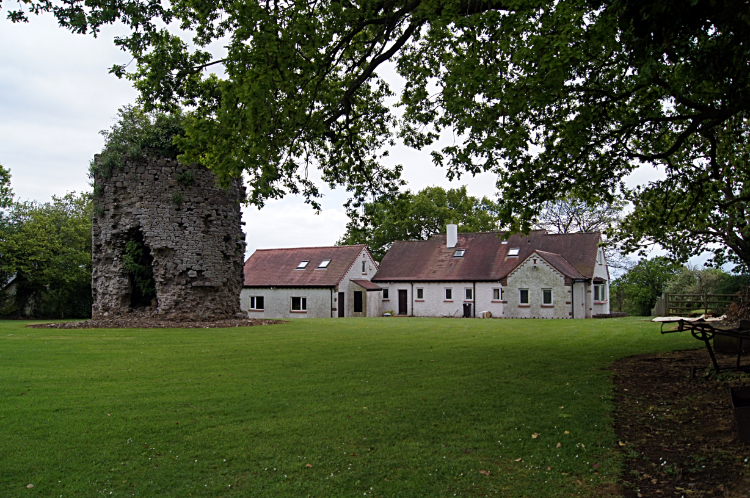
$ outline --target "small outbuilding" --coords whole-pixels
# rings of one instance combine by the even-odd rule
[[[365,245],[341,246],[273,249],[258,249],[248,258],[244,266],[244,285],[240,295],[240,307],[251,318],[315,318],[382,316],[382,288],[370,281],[379,267]]]

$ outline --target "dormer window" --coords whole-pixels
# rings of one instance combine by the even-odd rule
[[[508,256],[513,257],[518,257],[520,250],[520,248],[510,248],[508,252]]]
[[[309,260],[304,260],[300,262],[296,268],[296,270],[304,270],[309,263]]]
[[[454,253],[454,258],[461,258],[464,256],[465,250],[466,249],[457,249]]]
[[[331,262],[331,260],[329,259],[325,259],[319,264],[318,269],[326,269]]]

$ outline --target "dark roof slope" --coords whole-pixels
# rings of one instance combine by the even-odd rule
[[[561,255],[545,251],[537,250],[536,253],[543,258],[565,276],[576,279],[586,278],[577,270]]]
[[[352,279],[351,282],[352,282],[367,290],[368,291],[377,291],[382,290],[382,288],[376,284],[373,283],[367,280],[356,279]]]
[[[254,287],[283,286],[306,287],[329,287],[336,286],[352,266],[360,253],[367,246],[363,245],[277,249],[260,249],[255,251],[245,263],[244,268],[244,285]],[[301,261],[310,261],[305,269],[300,271],[296,269]],[[324,269],[317,269],[321,262],[330,258],[330,264]]]
[[[592,278],[596,262],[596,255],[600,238],[600,233],[550,234],[543,230],[536,230],[527,235],[516,234],[509,237],[507,243],[503,243],[503,232],[459,233],[456,248],[446,248],[446,237],[443,233],[425,241],[399,241],[394,243],[380,264],[379,270],[373,281],[496,281],[507,276],[520,263],[536,250],[556,254],[562,257],[549,262],[572,273],[573,269],[585,278]],[[465,249],[464,257],[454,257],[455,249]],[[518,249],[518,256],[509,256],[509,249]]]

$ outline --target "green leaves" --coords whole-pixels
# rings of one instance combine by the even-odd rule
[[[351,204],[348,211],[349,221],[346,232],[337,244],[367,244],[375,259],[380,261],[395,240],[425,240],[436,234],[445,233],[447,223],[456,223],[460,232],[476,232],[497,230],[497,204],[486,198],[478,199],[468,195],[465,187],[446,190],[440,187],[428,187],[414,195],[408,191],[388,199],[362,205]]]
[[[680,248],[645,225],[667,227],[666,232],[692,238],[675,256],[683,258],[718,242],[727,251],[716,260],[750,261],[742,208],[708,238],[701,208],[689,215],[698,200],[718,213],[748,201],[741,186],[706,194],[706,178],[720,186],[745,134],[750,106],[750,35],[747,2],[623,1],[562,0],[554,3],[525,0],[469,2],[440,0],[275,2],[210,0],[179,0],[163,5],[157,0],[72,1],[58,5],[48,0],[23,0],[31,13],[52,12],[62,26],[75,32],[96,34],[102,25],[121,21],[132,31],[115,42],[133,55],[138,67],[131,73],[116,65],[112,72],[133,79],[145,111],[191,109],[176,143],[185,162],[197,161],[215,171],[223,183],[244,175],[249,183],[249,201],[262,207],[265,200],[299,192],[316,209],[320,186],[310,181],[312,168],[329,186],[343,185],[356,201],[396,195],[401,185],[400,166],[389,168],[381,161],[397,137],[418,150],[435,144],[442,133],[453,133],[454,142],[432,153],[432,159],[451,179],[484,171],[496,172],[502,201],[499,216],[509,229],[527,231],[544,204],[575,192],[587,202],[612,202],[623,190],[623,179],[643,164],[660,168],[667,178],[628,194],[637,207],[631,233],[619,233],[634,249],[646,240]],[[404,82],[397,96],[381,75],[384,63],[392,63]],[[219,40],[227,48],[224,59],[215,60],[205,47]],[[184,31],[180,35],[162,28],[175,20]],[[691,199],[682,216],[670,206]],[[664,205],[658,193],[667,191],[676,196]],[[8,14],[12,21],[26,20],[21,11]],[[651,220],[642,226],[634,221],[642,215]],[[225,76],[210,74],[221,67]]]
[[[15,305],[6,310],[27,314],[60,317],[90,317],[91,305],[91,225],[92,207],[88,194],[69,193],[62,197],[53,197],[52,202],[42,204],[35,202],[21,202],[13,204],[0,230],[0,274],[7,278],[15,277]]]

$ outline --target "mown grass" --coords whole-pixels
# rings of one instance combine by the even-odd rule
[[[349,496],[416,497],[459,496],[593,496],[617,480],[621,458],[611,424],[612,394],[608,364],[624,356],[699,346],[698,342],[680,334],[659,335],[657,326],[640,319],[553,321],[536,320],[386,319],[297,320],[283,325],[227,329],[145,330],[72,330],[24,328],[24,322],[0,322],[0,496],[177,496],[320,497]]]

